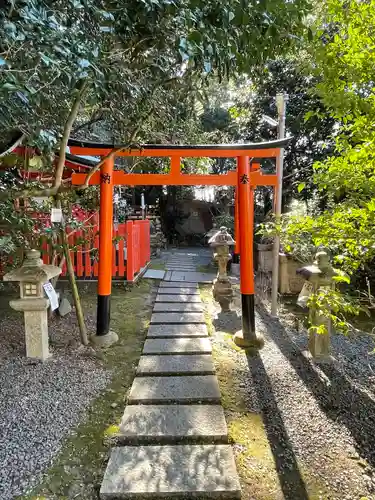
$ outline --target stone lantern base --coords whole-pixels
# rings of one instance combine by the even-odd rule
[[[230,312],[230,305],[233,299],[233,291],[231,283],[229,279],[216,279],[214,281],[213,288],[212,288],[214,300],[219,303],[222,310],[222,312]]]
[[[49,306],[49,300],[45,298],[39,298],[34,300],[26,299],[18,299],[10,301],[10,306],[15,310],[24,312],[25,335],[26,357],[33,359],[37,359],[44,361],[50,357],[49,349],[48,326],[48,319],[47,310]]]
[[[328,332],[325,334],[318,334],[313,331],[309,331],[308,342],[308,346],[311,357],[316,363],[331,363],[336,360],[330,355],[331,335],[331,327],[332,326],[328,325]]]

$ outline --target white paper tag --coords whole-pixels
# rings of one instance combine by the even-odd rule
[[[56,292],[54,288],[50,282],[48,282],[43,284],[43,287],[45,292],[49,299],[51,308],[52,311],[57,310],[59,306],[57,293]]]
[[[54,223],[58,223],[62,222],[63,218],[62,208],[52,208],[51,211],[51,222]]]

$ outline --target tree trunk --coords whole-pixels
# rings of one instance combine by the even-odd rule
[[[73,299],[76,311],[76,314],[79,326],[82,344],[87,345],[89,344],[86,325],[85,324],[83,311],[81,305],[80,298],[77,285],[73,266],[72,262],[66,233],[63,227],[62,234],[62,241],[67,267],[70,282],[72,291]]]

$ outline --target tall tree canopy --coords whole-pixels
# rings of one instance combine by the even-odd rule
[[[331,207],[318,217],[313,216],[297,220],[290,227],[290,235],[292,240],[299,234],[310,234],[315,245],[324,245],[330,247],[335,255],[336,261],[342,264],[350,274],[359,269],[369,272],[369,265],[375,257],[375,157],[374,153],[375,135],[375,94],[373,78],[375,71],[375,40],[373,31],[375,24],[375,2],[371,0],[367,2],[329,0],[325,5],[322,17],[317,25],[311,53],[313,60],[313,69],[319,78],[316,88],[325,106],[336,123],[335,155],[315,165],[316,170],[315,181],[318,187],[327,198]],[[314,119],[314,108],[310,113]]]
[[[300,33],[308,1],[285,2],[273,0],[266,3],[231,0],[224,4],[217,0],[200,1],[194,0],[133,0],[129,2],[121,0],[20,0],[16,2],[8,0],[0,12],[0,130],[2,136],[10,130],[20,129],[35,141],[50,143],[51,138],[58,140],[78,92],[81,92],[87,121],[104,118],[115,139],[126,141],[137,127],[141,131],[165,97],[177,85],[185,85],[186,95],[194,89],[194,80],[212,74],[222,78],[237,71],[249,71],[276,54],[285,52]]]

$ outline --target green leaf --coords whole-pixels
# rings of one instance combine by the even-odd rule
[[[195,30],[188,34],[188,40],[197,43],[195,44],[199,44],[200,43],[202,39],[202,35],[201,34],[198,30]]]
[[[307,183],[303,182],[299,184],[297,188],[298,192],[300,193],[305,188],[306,184]]]
[[[341,275],[335,276],[334,275],[333,280],[337,282],[343,282],[349,284],[350,284],[350,280],[349,276],[348,276],[344,274],[339,274]]]
[[[315,115],[315,112],[313,111],[308,111],[304,116],[304,122],[306,123],[309,119]]]
[[[53,60],[49,57],[42,53],[40,53],[41,60],[47,65],[45,66],[49,66],[52,62],[53,64]]]
[[[6,83],[2,86],[2,90],[3,89],[11,91],[17,90],[18,88],[17,86],[11,83]]]

